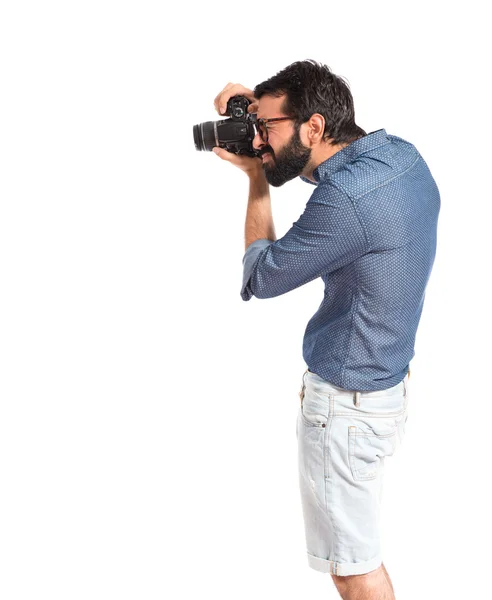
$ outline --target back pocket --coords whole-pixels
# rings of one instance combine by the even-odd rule
[[[372,424],[364,423],[359,426],[349,426],[348,431],[348,447],[350,467],[354,480],[362,481],[376,479],[382,460],[387,456],[391,456],[395,451],[397,442],[397,438],[399,419],[392,419],[386,420],[374,426]]]

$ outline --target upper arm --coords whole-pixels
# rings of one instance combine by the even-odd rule
[[[320,184],[313,193],[307,204],[303,213],[283,237],[262,247],[252,248],[244,265],[245,269],[241,294],[243,300],[249,300],[253,294],[259,298],[276,297],[319,277],[323,273],[328,273],[348,264],[368,251],[368,244],[366,234],[351,200],[347,195],[331,184]]]

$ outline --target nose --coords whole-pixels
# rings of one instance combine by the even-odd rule
[[[253,148],[257,150],[266,145],[261,138],[258,132],[257,132],[253,140]]]

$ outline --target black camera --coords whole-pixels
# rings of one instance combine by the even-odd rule
[[[227,104],[226,114],[231,117],[225,120],[204,122],[193,126],[193,133],[196,150],[201,151],[210,151],[217,146],[223,148],[232,153],[255,157],[259,157],[260,153],[254,149],[252,143],[256,133],[255,124],[256,116],[247,112],[250,101],[244,96],[237,95],[230,98]]]

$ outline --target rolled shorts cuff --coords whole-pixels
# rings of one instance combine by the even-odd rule
[[[346,563],[328,560],[317,557],[307,552],[308,561],[308,565],[315,570],[325,573],[329,573],[333,575],[344,576],[364,574],[376,569],[382,564],[382,557],[378,556],[375,558],[368,561],[353,563]]]

